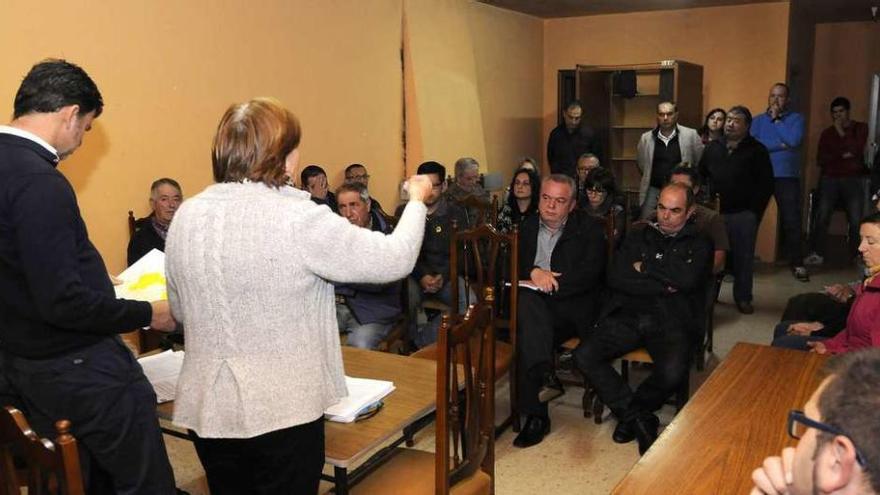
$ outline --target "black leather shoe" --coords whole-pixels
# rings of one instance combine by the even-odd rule
[[[635,436],[638,442],[639,452],[641,456],[648,450],[657,438],[657,430],[659,426],[659,418],[652,414],[650,415],[642,416],[635,419],[632,423]]]
[[[625,444],[633,441],[636,437],[633,428],[633,421],[618,421],[613,433],[612,438],[615,443]]]
[[[551,371],[544,374],[541,388],[539,389],[538,398],[541,403],[546,403],[564,394],[564,389],[562,384],[555,372]]]
[[[529,415],[525,423],[520,432],[514,440],[513,445],[517,447],[524,448],[532,446],[541,442],[546,434],[550,432],[550,423],[549,418]]]
[[[746,301],[737,301],[736,304],[738,310],[743,314],[754,314],[754,309],[751,303]]]

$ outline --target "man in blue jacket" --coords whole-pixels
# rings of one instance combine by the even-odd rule
[[[53,422],[67,418],[79,445],[89,493],[175,494],[174,478],[156,416],[156,396],[142,369],[117,334],[146,326],[166,331],[174,328],[167,301],[151,303],[117,299],[101,256],[90,241],[71,184],[56,168],[59,161],[71,155],[102,111],[103,101],[98,88],[82,68],[62,60],[47,60],[35,65],[23,80],[14,100],[14,118],[9,126],[0,126],[0,386],[0,393],[13,397],[24,410],[35,430],[42,436],[54,436]]]
[[[774,193],[780,214],[784,239],[784,250],[788,256],[793,276],[803,282],[809,281],[809,274],[804,265],[801,224],[802,220],[801,213],[800,150],[804,134],[804,119],[801,114],[787,109],[790,98],[788,85],[780,82],[772,85],[768,99],[768,107],[766,113],[756,116],[751,125],[750,133],[768,149],[774,173]]]
[[[355,347],[373,349],[387,336],[394,322],[402,312],[401,299],[401,282],[397,281],[387,284],[335,284],[336,304],[336,313],[340,332],[348,333],[347,344]],[[351,224],[385,234],[391,233],[392,229],[381,215],[371,208],[371,199],[367,189],[362,183],[350,182],[337,188],[336,193],[339,214],[349,220]]]

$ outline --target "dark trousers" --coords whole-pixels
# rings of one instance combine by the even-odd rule
[[[791,266],[803,266],[803,260],[804,256],[802,242],[801,187],[799,178],[792,177],[774,179],[774,194],[779,211],[783,234],[784,250]],[[760,222],[761,218],[755,221]]]
[[[559,300],[551,296],[527,289],[520,289],[518,302],[517,345],[516,355],[517,367],[518,407],[523,414],[548,417],[547,405],[538,401],[538,396],[544,374],[552,370],[556,348],[563,342],[577,335],[583,342],[595,318],[595,302],[590,297],[578,297]]]
[[[752,292],[753,288],[754,258],[757,230],[757,220],[754,213],[749,210],[736,213],[723,215],[730,243],[730,251],[728,257],[728,269],[734,277],[733,293],[735,302],[751,302],[753,297]]]
[[[824,293],[813,292],[796,295],[789,299],[782,316],[781,321],[820,321],[825,327],[821,333],[826,336],[831,336],[835,335],[845,328],[846,322],[853,299],[845,303],[839,301]]]
[[[315,421],[249,438],[238,439],[222,438],[202,438],[190,431],[199,458],[205,470],[211,495],[246,495],[317,494],[324,460],[324,422],[323,417]]]
[[[861,177],[821,177],[819,185],[819,201],[815,232],[813,238],[813,250],[817,253],[824,256],[826,252],[827,238],[827,232],[834,209],[837,205],[842,203],[846,213],[848,225],[848,253],[851,257],[856,255],[860,240],[859,231],[859,224],[862,217],[865,179]]]
[[[824,340],[828,338],[813,334],[808,336],[800,335],[788,335],[787,330],[790,324],[797,322],[795,321],[782,321],[774,328],[774,335],[771,346],[797,350],[809,350],[808,342]]]
[[[628,421],[653,412],[660,408],[668,397],[675,392],[688,373],[693,341],[685,325],[674,321],[663,321],[649,314],[640,315],[617,313],[602,319],[587,339],[574,352],[575,363],[596,390],[599,397],[611,410],[620,421]],[[642,382],[634,393],[612,365],[612,360],[641,347],[645,347],[655,364],[650,376]]]
[[[137,361],[118,336],[112,336],[88,347],[49,359],[27,359],[2,353],[0,358],[7,385],[12,389],[3,393],[17,397],[32,427],[43,437],[55,438],[54,422],[63,419],[71,420],[71,430],[80,448],[80,459],[90,494],[138,494],[151,495],[176,493],[173,475],[156,415],[156,395]]]

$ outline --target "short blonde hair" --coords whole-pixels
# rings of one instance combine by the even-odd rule
[[[273,187],[280,187],[288,181],[285,168],[285,160],[288,154],[298,147],[301,137],[301,129],[298,119],[279,102],[272,98],[256,98],[246,102],[230,106],[222,117],[213,140],[212,155],[214,178],[216,182],[239,182],[246,179],[255,182],[260,182]]]

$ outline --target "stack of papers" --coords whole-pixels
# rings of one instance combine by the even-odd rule
[[[356,420],[360,412],[372,409],[375,404],[381,400],[395,389],[394,382],[345,376],[349,395],[325,410],[325,418],[335,422],[350,423]]]
[[[117,278],[121,280],[122,284],[115,286],[116,297],[121,298],[149,302],[167,299],[167,293],[165,271],[165,256],[163,252],[153,249],[120,274]]]
[[[162,403],[174,400],[175,393],[179,376],[182,366],[185,352],[181,351],[173,351],[169,350],[158,354],[144,357],[139,359],[141,365],[147,378],[152,385],[157,395],[157,403]]]

